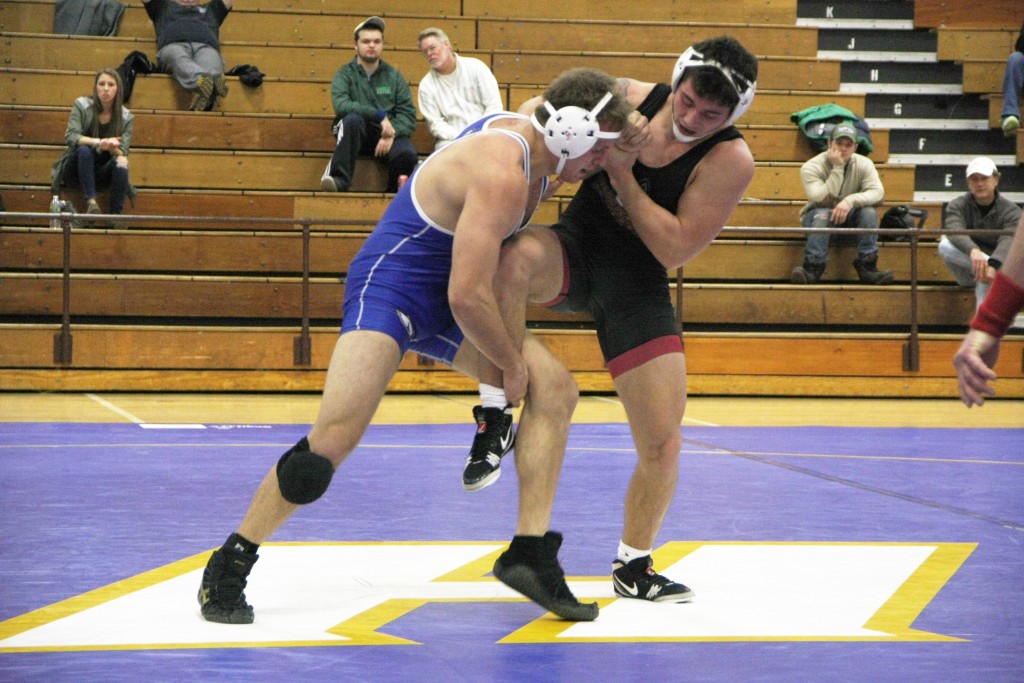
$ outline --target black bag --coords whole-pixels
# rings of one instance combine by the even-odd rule
[[[914,208],[906,205],[893,206],[885,212],[880,221],[879,228],[884,229],[923,229],[928,216],[927,210]],[[879,236],[881,241],[892,242],[905,242],[910,240],[908,236],[896,234],[884,234]]]
[[[265,74],[255,66],[247,64],[241,64],[225,72],[225,75],[238,76],[241,83],[249,87],[258,87],[262,84]]]
[[[136,75],[140,73],[145,74],[153,73],[157,71],[157,65],[151,62],[146,54],[140,51],[133,51],[127,56],[122,64],[116,69],[121,77],[123,88],[123,102],[128,103],[132,94]]]

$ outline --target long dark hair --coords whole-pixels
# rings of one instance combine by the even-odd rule
[[[117,91],[111,106],[111,120],[112,128],[119,136],[123,128],[123,84],[119,73],[115,69],[105,68],[98,71],[94,79],[94,86],[91,95],[92,104],[97,115],[93,118],[89,134],[94,137],[98,137],[99,131],[99,115],[103,109],[97,93],[97,86],[99,78],[105,74],[111,76],[117,84]]]

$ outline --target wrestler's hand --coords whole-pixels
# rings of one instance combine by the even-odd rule
[[[648,118],[637,111],[633,111],[628,117],[626,125],[623,129],[615,145],[619,150],[628,153],[632,153],[639,152],[642,147],[651,139],[651,131]]]
[[[996,393],[989,383],[996,379],[997,375],[992,369],[998,357],[999,339],[985,332],[972,329],[965,337],[960,348],[953,358],[953,363],[957,371],[958,387],[961,399],[968,408],[982,405],[986,396],[991,396]]]
[[[611,177],[621,176],[627,173],[631,175],[633,166],[642,148],[649,140],[651,136],[647,118],[638,112],[634,111],[630,114],[627,124],[616,143],[608,152],[604,162],[603,167]]]
[[[516,365],[508,369],[503,372],[503,386],[508,403],[514,407],[519,406],[527,393],[528,385],[528,370],[525,362],[521,359]]]

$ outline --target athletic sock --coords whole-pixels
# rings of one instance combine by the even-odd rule
[[[487,408],[495,408],[504,409],[508,404],[507,398],[503,388],[481,383],[479,386],[479,391],[482,407]]]
[[[630,546],[621,541],[618,548],[617,558],[626,564],[635,559],[650,555],[652,551],[652,549],[641,550]]]

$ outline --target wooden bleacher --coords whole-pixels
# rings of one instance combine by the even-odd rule
[[[955,27],[968,28],[987,28],[1018,27],[1024,22],[1024,5],[1017,0],[990,0],[982,7],[972,2],[944,0],[914,0],[914,26],[921,28]]]
[[[268,74],[261,88],[250,89],[230,78],[231,92],[214,113],[184,112],[189,97],[166,75],[139,76],[130,107],[137,117],[131,164],[132,181],[141,188],[132,215],[228,216],[252,220],[181,223],[128,217],[126,227],[74,229],[71,242],[73,363],[55,362],[54,349],[62,303],[63,235],[39,220],[0,227],[0,389],[319,391],[334,340],[344,285],[338,278],[390,199],[379,191],[327,194],[313,191],[331,150],[329,79],[351,55],[351,29],[367,15],[380,13],[379,3],[317,0],[248,0],[233,11],[222,32],[226,62],[255,64]],[[852,247],[834,248],[824,284],[799,288],[788,283],[789,270],[800,261],[804,236],[792,230],[803,199],[798,166],[813,153],[788,118],[791,112],[831,101],[863,115],[864,95],[838,92],[839,62],[816,59],[816,29],[795,26],[796,0],[718,0],[682,5],[646,0],[627,6],[580,1],[507,3],[490,0],[394,0],[388,4],[387,59],[416,84],[426,69],[414,37],[425,26],[443,26],[460,52],[483,59],[494,70],[510,109],[540,92],[544,83],[568,66],[586,65],[653,81],[667,78],[680,46],[725,31],[737,36],[761,58],[760,93],[740,125],[758,163],[754,181],[728,225],[777,228],[727,232],[686,268],[682,295],[691,393],[948,396],[956,394],[950,360],[973,305],[973,294],[952,284],[929,236],[917,253],[917,321],[923,328],[919,369],[906,370],[904,358],[910,316],[910,246],[885,244],[879,266],[896,271],[897,284],[886,288],[856,285]],[[8,211],[45,211],[49,201],[49,168],[63,149],[62,134],[71,100],[88,91],[96,68],[117,65],[134,48],[155,57],[152,28],[139,2],[130,4],[118,38],[48,36],[51,2],[3,0],[0,4],[0,190]],[[532,307],[531,326],[567,364],[585,392],[613,389],[585,316],[565,317]],[[314,225],[310,245],[311,364],[297,365],[295,345],[301,308],[302,251],[297,227],[257,222],[259,218],[346,220],[344,225]],[[410,355],[390,388],[404,391],[475,389],[471,381]],[[913,201],[913,167],[888,165],[888,130],[872,133],[889,205]],[[543,204],[534,220],[552,223],[571,198],[573,187]],[[1022,368],[1000,366],[1004,393],[1024,395]],[[1010,339],[1003,357],[1020,359],[1024,343]],[[430,140],[421,124],[416,136],[419,152],[429,152]],[[720,16],[741,16],[745,24],[716,24]],[[366,189],[381,187],[372,173],[360,181]]]
[[[462,50],[465,55],[477,57],[489,65],[499,83],[545,85],[566,69],[568,64],[597,68],[612,74],[628,74],[640,80],[659,80],[670,74],[678,55],[672,53],[610,52],[575,52],[544,50],[488,50]],[[24,69],[75,70],[86,64],[117,67],[131,51],[150,49],[153,39],[131,38],[111,38],[0,33],[0,63],[16,65]],[[223,43],[222,52],[229,64],[240,63],[257,64],[270,78],[291,81],[314,81],[329,86],[330,80],[341,65],[348,61],[349,53],[331,45],[314,46],[264,45],[257,43]],[[768,56],[760,59],[759,78],[781,90],[838,91],[840,62],[819,60],[813,57]],[[385,53],[386,61],[402,72],[415,85],[426,71],[424,59],[416,48],[392,48]]]
[[[332,119],[328,117],[255,114],[203,117],[201,129],[195,126],[196,117],[187,112],[149,111],[135,110],[135,133],[132,143],[133,149],[187,149],[312,152],[329,153],[333,151],[334,143],[330,130]],[[0,104],[0,129],[6,130],[6,139],[25,145],[63,145],[63,130],[67,121],[67,109],[62,107],[24,107]],[[755,158],[759,161],[802,161],[815,154],[806,137],[792,125],[757,125],[739,124]],[[421,121],[412,139],[419,153],[424,156],[432,151],[434,142],[425,123]],[[872,135],[875,150],[871,157],[877,162],[884,162],[888,157],[888,130],[880,130]]]
[[[1015,23],[992,24],[988,18],[980,27],[973,22],[961,23],[963,19],[950,25],[939,25],[935,28],[937,35],[937,59],[959,62],[963,67],[964,93],[977,93],[987,97],[989,104],[989,126],[997,130],[1001,125],[1002,87],[1007,57],[1012,53],[1024,19],[1024,5],[1022,5],[1019,20]],[[1016,158],[1019,163],[1024,163],[1024,136],[1018,136]],[[953,21],[961,15],[941,15]]]

